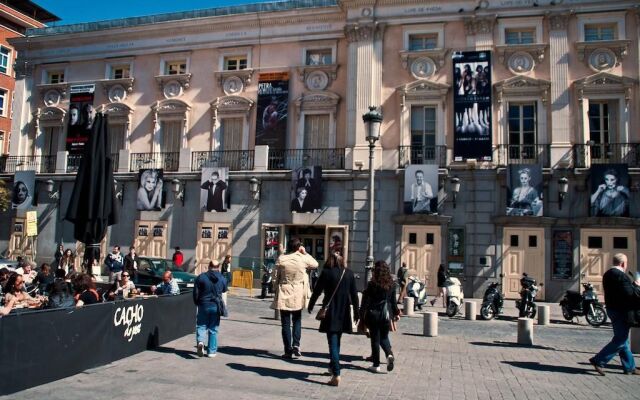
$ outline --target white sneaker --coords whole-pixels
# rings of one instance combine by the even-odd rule
[[[378,366],[371,366],[367,369],[371,372],[374,373],[380,373],[381,371],[380,367]]]
[[[197,353],[199,357],[203,357],[204,355],[204,346],[203,342],[198,342],[197,347]]]
[[[395,360],[394,355],[389,355],[387,358],[387,371],[391,372],[394,368],[394,364]]]
[[[214,358],[216,357],[216,353],[210,353],[206,355],[208,356],[206,357],[210,358]]]

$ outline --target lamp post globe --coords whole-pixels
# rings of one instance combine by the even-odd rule
[[[380,130],[383,119],[382,115],[375,106],[370,106],[368,112],[363,115],[363,121],[365,125],[366,135],[366,139],[369,144],[369,205],[368,230],[367,253],[365,269],[365,286],[371,278],[374,261],[373,250],[374,205],[374,157],[375,143],[380,137]]]

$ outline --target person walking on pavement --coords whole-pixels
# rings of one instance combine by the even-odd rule
[[[403,262],[400,269],[398,270],[397,277],[398,284],[400,285],[400,292],[397,303],[402,305],[403,300],[406,296],[407,287],[408,279],[408,269],[405,262]]]
[[[371,372],[380,373],[380,348],[381,346],[387,358],[387,371],[392,371],[394,368],[394,356],[389,338],[389,333],[391,329],[392,320],[396,322],[399,318],[400,313],[395,300],[395,288],[394,283],[391,277],[389,267],[385,261],[380,260],[375,263],[372,277],[363,293],[362,302],[359,314],[360,320],[360,324],[365,324],[369,331],[369,335],[371,343],[372,357],[373,364],[369,369]]]
[[[440,264],[439,268],[437,272],[437,286],[439,289],[438,295],[431,300],[431,305],[432,307],[441,295],[443,299],[443,307],[446,307],[446,288],[445,283],[449,276],[449,271],[444,264]]]
[[[134,283],[138,283],[138,264],[139,260],[134,247],[130,245],[129,249],[129,253],[124,257],[124,271],[128,272],[131,278]]]
[[[124,268],[124,261],[123,257],[120,252],[120,246],[115,245],[111,254],[106,257],[105,262],[109,272],[109,283],[118,282],[121,280],[121,276]]]
[[[338,386],[340,382],[340,346],[342,333],[352,333],[352,325],[351,310],[357,323],[359,304],[354,274],[345,264],[340,252],[336,251],[327,260],[315,286],[308,307],[308,312],[312,313],[315,304],[320,295],[324,292],[322,306],[326,311],[325,316],[320,323],[319,331],[326,333],[329,349],[329,370],[331,374],[331,380],[327,383],[331,386]]]
[[[220,321],[220,317],[225,314],[225,305],[221,295],[227,291],[227,282],[220,272],[220,266],[218,261],[214,260],[208,264],[208,271],[199,275],[194,283],[193,300],[197,308],[196,331],[196,339],[197,353],[200,357],[204,356],[204,347],[205,337],[208,332],[208,340],[207,357],[212,358],[216,356],[217,350],[217,337]]]
[[[306,269],[314,269],[318,267],[318,262],[310,255],[306,251],[299,238],[295,237],[288,241],[287,253],[280,255],[276,261],[276,270],[275,295],[271,308],[280,311],[283,344],[284,350],[283,358],[289,359],[301,357],[300,347],[301,333],[301,311],[307,304],[310,294],[308,274]]]
[[[231,274],[231,255],[226,255],[221,265],[221,271],[223,275],[226,279],[229,286],[230,285],[232,280],[231,279],[232,275]]]
[[[607,311],[612,323],[613,339],[599,351],[594,357],[589,360],[598,374],[604,376],[603,367],[618,354],[625,374],[640,375],[640,371],[636,367],[634,357],[630,349],[629,340],[630,326],[639,322],[635,320],[636,310],[640,309],[640,278],[634,282],[626,273],[627,269],[627,256],[621,253],[613,255],[613,267],[603,274],[603,286]]]

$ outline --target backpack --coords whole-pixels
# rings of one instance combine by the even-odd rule
[[[391,320],[388,303],[386,298],[379,302],[371,304],[367,309],[365,316],[365,320],[368,325],[382,325],[389,324]]]

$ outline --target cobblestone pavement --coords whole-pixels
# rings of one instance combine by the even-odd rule
[[[617,360],[606,370],[606,377],[597,376],[587,361],[613,335],[610,326],[595,328],[587,326],[582,318],[580,325],[557,321],[549,326],[535,326],[534,347],[521,347],[516,344],[515,310],[507,308],[507,319],[488,321],[468,321],[460,317],[451,319],[442,314],[442,308],[427,308],[440,311],[439,338],[422,337],[422,316],[402,318],[399,332],[393,334],[391,339],[396,357],[396,368],[390,373],[374,374],[365,369],[370,365],[361,358],[370,352],[369,341],[364,336],[344,335],[342,345],[342,382],[338,388],[328,387],[326,336],[317,332],[317,321],[304,311],[302,343],[303,358],[285,362],[281,357],[280,325],[269,308],[269,301],[243,296],[237,291],[229,297],[230,318],[222,321],[219,339],[220,348],[216,358],[198,358],[195,352],[195,336],[190,335],[169,343],[154,351],[149,351],[64,379],[11,395],[11,399],[204,399],[423,399],[640,399],[640,377],[624,375]],[[559,315],[557,308],[552,308],[552,321]]]

